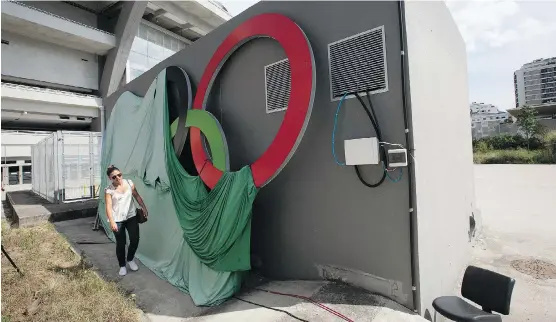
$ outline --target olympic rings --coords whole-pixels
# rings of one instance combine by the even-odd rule
[[[288,18],[280,14],[269,13],[256,16],[243,23],[230,33],[217,49],[208,64],[202,77],[191,110],[191,85],[187,73],[179,69],[184,74],[188,100],[187,110],[180,109],[179,118],[173,121],[171,128],[176,153],[180,155],[187,133],[183,129],[190,126],[190,136],[191,150],[195,166],[201,178],[208,187],[214,188],[222,175],[222,171],[229,171],[228,147],[221,126],[211,113],[206,110],[206,105],[213,83],[222,67],[231,55],[244,44],[253,39],[264,37],[273,38],[281,44],[289,61],[291,73],[291,92],[285,116],[276,136],[268,148],[251,166],[255,186],[260,188],[268,183],[282,170],[294,153],[302,138],[309,120],[313,105],[315,86],[315,64],[312,50],[309,41],[298,25]],[[201,131],[207,138],[211,151],[213,163],[207,156],[201,135]],[[173,82],[178,78],[174,70]],[[184,97],[183,89],[179,94]]]
[[[291,91],[287,109],[282,123],[275,138],[267,149],[251,166],[255,186],[260,187],[264,186],[282,170],[294,153],[302,138],[309,120],[313,106],[315,87],[315,64],[312,49],[306,36],[297,24],[290,19],[282,15],[273,13],[268,13],[255,16],[244,22],[231,32],[218,48],[210,60],[198,86],[192,109],[205,110],[211,88],[219,72],[230,56],[245,43],[256,38],[269,37],[277,41],[282,46],[289,61],[291,73]],[[207,186],[214,188],[222,175],[222,171],[213,165],[208,159],[203,145],[200,128],[190,127],[190,134],[191,149],[195,165],[200,176]]]
[[[215,167],[222,171],[229,171],[229,158],[227,142],[222,127],[214,115],[207,111],[201,110],[188,110],[184,128],[198,128],[205,136],[208,142],[211,152],[212,159]],[[179,137],[176,136],[179,121],[177,118],[170,126],[171,137],[175,140]]]

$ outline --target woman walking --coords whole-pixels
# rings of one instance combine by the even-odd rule
[[[105,190],[106,213],[112,230],[116,239],[116,253],[120,268],[119,275],[124,276],[127,274],[126,261],[132,271],[137,271],[138,267],[134,260],[135,253],[139,243],[139,223],[136,217],[136,208],[132,199],[135,198],[143,210],[145,218],[148,216],[148,211],[141,197],[137,191],[132,181],[124,179],[120,170],[112,164],[107,170],[107,175],[112,182]],[[130,242],[126,259],[126,249],[125,251],[126,242],[126,229],[128,233]]]

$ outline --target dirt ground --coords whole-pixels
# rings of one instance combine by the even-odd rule
[[[475,181],[477,205],[481,211],[482,231],[473,248],[473,264],[510,276],[516,279],[511,305],[510,315],[502,319],[506,322],[521,322],[525,321],[544,322],[556,321],[556,259],[556,165],[476,165],[475,170]]]
[[[20,276],[3,254],[1,259],[2,315],[2,322],[25,321],[139,321],[139,315],[132,298],[119,290],[116,284],[104,281],[82,261],[80,257],[71,250],[69,245],[63,237],[57,233],[51,223],[32,228],[8,229],[7,223],[2,221],[2,245],[25,276]]]

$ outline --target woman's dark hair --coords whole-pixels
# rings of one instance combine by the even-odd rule
[[[113,172],[117,170],[117,171],[121,171],[116,167],[117,166],[111,165],[107,168],[106,174],[108,175],[106,176],[111,176],[109,175],[113,173]]]

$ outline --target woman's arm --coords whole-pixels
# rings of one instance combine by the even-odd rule
[[[132,189],[132,193],[135,198],[143,210],[146,217],[148,216],[148,211],[146,206],[143,200],[136,189],[134,184],[133,183]]]
[[[117,232],[117,225],[114,220],[113,218],[112,209],[112,197],[109,193],[105,193],[105,194],[106,214],[108,218],[111,228],[114,232]]]

